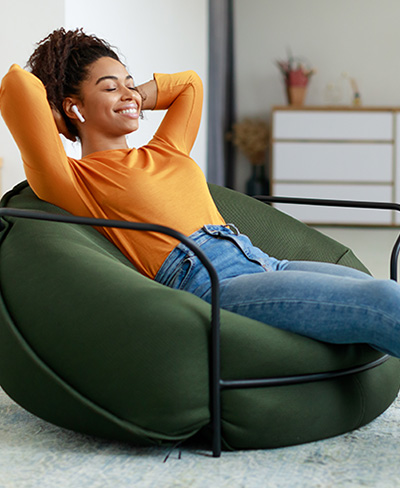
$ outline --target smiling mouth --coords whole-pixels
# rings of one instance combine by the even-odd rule
[[[128,109],[125,109],[117,111],[117,113],[122,114],[137,114],[138,112],[137,108],[132,108]]]

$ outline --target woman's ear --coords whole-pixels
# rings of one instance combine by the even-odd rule
[[[73,120],[78,120],[82,123],[86,122],[85,121],[85,120],[81,113],[80,108],[79,108],[81,104],[80,101],[71,97],[66,97],[63,102],[63,107],[64,111],[68,117],[69,118]]]

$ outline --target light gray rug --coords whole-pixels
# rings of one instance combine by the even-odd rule
[[[300,446],[271,450],[224,452],[219,459],[212,458],[210,451],[185,447],[170,452],[166,449],[136,448],[123,443],[109,442],[74,433],[51,425],[33,416],[18,406],[0,388],[0,488],[160,488],[170,487],[177,488],[235,488],[358,487],[389,487],[398,488],[400,484],[400,403],[399,399],[380,417],[364,428],[335,438]]]

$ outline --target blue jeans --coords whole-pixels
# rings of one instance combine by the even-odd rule
[[[278,328],[304,335],[321,341],[333,343],[367,343],[379,350],[400,358],[400,286],[392,280],[378,280],[360,271],[334,264],[315,262],[277,260],[253,246],[249,238],[241,234],[232,225],[222,226],[207,225],[190,236],[209,258],[215,267],[219,277],[221,292],[221,308],[252,318]],[[169,255],[156,275],[155,280],[172,288],[188,291],[207,301],[211,302],[211,288],[208,272],[193,253],[183,244],[179,244]]]

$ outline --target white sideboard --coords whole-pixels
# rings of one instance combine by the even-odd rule
[[[356,200],[369,201],[400,202],[400,108],[288,107],[275,107],[272,112],[271,149],[271,191],[272,195]],[[285,205],[275,205],[296,218],[311,224],[346,225],[380,225],[387,226],[400,225],[400,215],[391,211]]]

